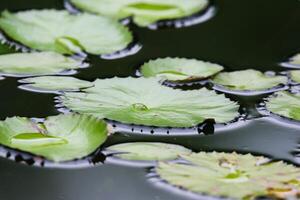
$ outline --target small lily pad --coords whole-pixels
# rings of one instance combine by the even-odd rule
[[[286,84],[287,82],[287,78],[283,76],[270,76],[266,75],[259,71],[251,69],[247,69],[249,70],[236,71],[232,72],[223,72],[219,74],[213,78],[213,82],[218,85],[220,85],[230,90],[250,91],[253,90],[265,90],[273,88],[282,84]]]
[[[36,123],[27,118],[18,117],[8,118],[4,121],[0,121],[0,143],[3,145],[38,155],[57,162],[63,161],[67,161],[83,157],[88,155],[94,151],[106,140],[108,132],[106,123],[104,121],[91,116],[71,114],[72,115],[59,115],[46,118],[45,123]]]
[[[164,20],[180,18],[192,15],[205,9],[208,5],[208,0],[166,0],[162,1],[156,0],[70,0],[72,4],[83,10],[84,10],[101,15],[108,16],[116,19],[120,19],[128,17],[133,17],[134,22],[140,26],[147,26],[156,22],[160,20]]]
[[[298,65],[300,65],[300,54],[296,54],[298,55],[293,56],[290,60],[289,64]]]
[[[133,39],[131,34],[128,29],[116,21],[105,17],[84,13],[74,15],[70,14],[66,11],[50,10],[31,10],[15,13],[11,13],[7,11],[2,12],[0,20],[0,28],[9,36],[15,40],[31,48],[43,51],[53,51],[65,54],[81,53],[83,51],[93,54],[109,54],[126,48]]]
[[[42,77],[38,77],[23,79],[18,82],[25,83],[27,84],[20,86],[20,88],[24,89],[42,91],[50,92],[65,91],[79,91],[80,89],[92,87],[94,83],[87,81],[82,80],[72,77],[52,76],[44,76]]]
[[[233,153],[202,153],[196,153],[186,156],[182,156],[191,164],[181,163],[170,163],[160,162],[156,170],[159,175],[162,179],[175,186],[200,194],[221,197],[219,196],[237,199],[255,199],[256,197],[263,196],[275,197],[277,199],[297,199],[297,197],[300,193],[300,169],[292,165],[289,165],[283,162],[270,162],[264,157],[251,156],[250,154],[244,155]]]
[[[165,58],[161,59],[158,59],[150,61],[144,64],[141,68],[141,72],[143,76],[148,77],[160,77],[167,80],[172,81],[187,81],[200,80],[205,79],[214,75],[223,70],[223,67],[219,65],[194,59],[176,58]]]
[[[117,78],[98,80],[94,81],[94,87],[89,88],[80,93],[72,93],[68,92],[61,96],[61,100],[63,105],[72,110],[80,113],[91,114],[101,118],[105,118],[125,123],[140,125],[156,126],[161,127],[191,127],[203,122],[207,119],[213,119],[219,123],[227,122],[232,120],[238,116],[238,106],[223,95],[219,95],[212,91],[205,89],[189,91],[184,91],[163,86],[159,82],[157,78],[145,78]]]
[[[18,76],[16,77],[29,76],[43,75],[54,74],[58,74],[63,72],[67,70],[71,70],[80,68],[82,64],[81,62],[76,60],[72,58],[67,57],[57,53],[51,52],[36,52],[34,53],[16,53],[10,54],[0,55],[0,73],[7,76]]]
[[[172,160],[176,159],[181,155],[187,155],[191,153],[191,150],[190,150],[179,145],[169,144],[164,143],[146,142],[137,142],[133,143],[125,143],[112,146],[106,149],[110,151],[117,152],[112,156],[126,160],[137,161],[151,161]]]
[[[269,98],[266,104],[266,108],[273,113],[282,116],[292,119],[296,120],[300,120],[300,94],[294,94],[284,91],[280,92],[278,92]]]
[[[292,81],[297,82],[295,83],[300,83],[300,70],[293,70],[291,71],[290,72]]]

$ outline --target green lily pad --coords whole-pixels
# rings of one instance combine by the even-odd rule
[[[290,71],[292,81],[299,83],[300,83],[300,70],[294,70]]]
[[[233,153],[205,153],[201,152],[182,157],[191,163],[190,164],[170,163],[160,162],[156,170],[160,177],[165,180],[170,184],[197,193],[213,196],[219,196],[246,200],[255,199],[255,197],[264,196],[274,197],[277,199],[296,199],[300,192],[300,169],[292,165],[289,165],[282,162],[267,162],[267,158],[253,156],[249,154],[244,155]]]
[[[223,67],[219,65],[194,59],[176,58],[165,58],[161,59],[156,59],[144,64],[141,68],[141,72],[143,76],[148,77],[160,77],[170,81],[185,81],[200,80],[205,79],[214,75],[223,70]]]
[[[300,54],[296,54],[298,55],[293,56],[290,60],[289,64],[293,64],[298,65],[300,64]]]
[[[67,70],[71,70],[80,68],[82,64],[81,62],[71,58],[62,55],[57,53],[49,52],[41,52],[37,53],[16,53],[10,54],[0,55],[0,73],[7,76],[32,76],[39,75],[54,74],[58,74],[63,72]]]
[[[265,90],[273,88],[280,85],[281,84],[286,84],[287,82],[287,78],[283,76],[270,76],[266,75],[259,71],[251,69],[247,69],[249,70],[236,71],[232,72],[223,72],[219,74],[213,78],[213,82],[216,84],[220,85],[230,90],[239,90],[243,91],[252,90]]]
[[[156,22],[160,20],[164,20],[180,18],[184,17],[189,16],[198,12],[205,9],[208,5],[208,0],[166,0],[162,1],[156,0],[71,0],[71,3],[83,10],[84,10],[101,15],[108,16],[116,19],[120,19],[132,16],[135,23],[141,26],[147,26]]]
[[[20,86],[21,88],[25,89],[43,91],[49,92],[64,91],[79,91],[80,89],[92,87],[94,83],[87,81],[82,80],[72,77],[52,76],[45,76],[41,77],[36,77],[23,79],[18,82],[25,83],[27,84]]]
[[[15,40],[31,48],[46,51],[53,51],[66,54],[80,53],[80,52],[85,51],[92,54],[109,54],[126,48],[132,41],[132,36],[128,29],[116,21],[112,19],[85,13],[74,15],[70,14],[66,11],[50,10],[32,10],[15,13],[11,13],[7,11],[2,12],[0,20],[0,28],[8,35]]]
[[[176,159],[181,155],[187,155],[191,153],[191,150],[190,150],[179,145],[169,144],[164,143],[146,142],[137,142],[133,143],[126,143],[110,146],[112,147],[110,147],[106,149],[112,151],[117,152],[113,156],[119,158],[126,160],[137,161],[151,161],[172,160]]]
[[[278,92],[274,95],[269,98],[266,104],[266,108],[273,113],[282,116],[292,119],[296,120],[300,120],[300,94],[294,94],[284,91],[280,92]]]
[[[38,155],[57,162],[73,160],[74,159],[81,158],[90,154],[94,151],[106,140],[108,132],[106,123],[104,121],[91,116],[71,114],[73,115],[59,115],[46,118],[45,123],[36,123],[27,118],[18,117],[8,118],[4,121],[0,121],[0,143],[3,145]]]
[[[89,88],[80,93],[73,93],[67,92],[61,99],[63,105],[72,110],[81,113],[91,114],[95,116],[132,124],[165,127],[191,127],[203,122],[207,119],[215,119],[215,121],[221,123],[230,121],[238,116],[238,106],[223,95],[218,95],[213,91],[205,89],[189,91],[184,91],[167,87],[161,85],[156,78],[145,78],[117,78],[98,80],[94,81],[94,87]]]

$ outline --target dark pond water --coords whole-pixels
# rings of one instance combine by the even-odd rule
[[[253,68],[265,71],[278,71],[285,70],[278,64],[286,60],[292,55],[300,51],[300,2],[296,0],[283,0],[279,1],[269,0],[215,0],[213,4],[216,10],[216,15],[211,19],[203,23],[189,27],[178,29],[167,29],[151,30],[130,25],[131,30],[135,33],[136,38],[143,47],[137,54],[124,58],[109,60],[102,59],[98,56],[89,56],[90,68],[80,70],[76,77],[91,81],[97,78],[122,77],[135,76],[138,66],[149,59],[168,56],[194,58],[218,63],[224,65],[227,71],[242,69]],[[188,199],[188,197],[177,194],[169,190],[161,189],[146,179],[147,170],[143,168],[135,168],[111,164],[99,165],[88,168],[77,168],[71,169],[34,167],[16,163],[8,159],[0,158],[0,199],[7,200],[29,199],[34,200],[97,200],[101,199],[164,200]],[[129,133],[119,132],[107,141],[106,146],[117,143],[133,141],[156,141],[180,144],[190,148],[196,151],[205,150],[249,152],[256,154],[267,155],[275,159],[283,159],[296,164],[300,164],[300,158],[297,157],[297,147],[300,140],[300,125],[290,123],[270,117],[260,117],[254,108],[261,98],[238,97],[230,96],[240,101],[244,108],[249,113],[248,120],[235,123],[225,127],[216,128],[214,135],[185,134],[184,132],[172,136],[172,129],[169,134],[155,134]],[[22,116],[39,118],[59,114],[54,105],[54,95],[35,93],[18,89],[17,78],[7,78],[0,82],[0,118],[3,119],[10,116]],[[8,9],[14,11],[36,8],[63,8],[63,0],[29,0],[25,1],[15,0],[3,0],[0,4],[0,10]],[[3,54],[13,51],[4,45],[0,45],[0,53]]]

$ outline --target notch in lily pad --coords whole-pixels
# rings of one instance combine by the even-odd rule
[[[288,118],[293,120],[300,121],[300,94],[298,93],[291,93],[287,91],[280,91],[271,96],[267,99],[266,105],[266,109],[272,113],[280,116]]]
[[[287,164],[281,161],[275,162],[271,162],[267,158],[255,156],[249,154],[245,155],[234,153],[209,153],[201,152],[181,157],[189,163],[182,163],[160,162],[156,169],[157,174],[165,181],[169,184],[187,190],[196,194],[208,196],[250,200],[263,196],[271,197],[277,199],[298,199],[300,192],[300,169],[292,165]]]
[[[132,42],[133,38],[131,32],[124,26],[115,20],[101,16],[98,16],[86,13],[82,13],[74,15],[62,10],[31,10],[14,13],[7,11],[2,12],[0,19],[0,28],[11,38],[33,49],[44,51],[52,51],[64,54],[81,54],[84,52],[97,55],[110,54],[124,49]]]
[[[18,82],[23,83],[25,84],[18,87],[25,90],[32,91],[50,93],[58,93],[64,91],[80,91],[81,89],[88,88],[93,86],[93,83],[88,81],[81,80],[73,77],[59,76],[44,76],[40,77],[36,77],[23,79]]]
[[[178,58],[160,58],[155,60],[152,60],[142,65],[141,70],[141,74],[145,77],[158,77],[168,81],[177,82],[183,82],[198,81],[203,80],[215,75],[224,69],[219,65],[194,59]]]
[[[56,74],[60,75],[65,74],[75,73],[77,69],[84,67],[84,64],[80,61],[73,58],[64,56],[60,54],[53,52],[34,52],[30,53],[16,53],[0,55],[0,72],[3,76],[24,77],[30,76],[49,75]]]
[[[112,0],[108,1],[98,0],[70,0],[70,2],[78,8],[82,10],[101,15],[110,17],[116,19],[122,19],[132,17],[134,22],[138,25],[143,27],[148,26],[162,20],[168,20],[177,19],[190,16],[206,9],[209,4],[209,0],[176,0],[178,1],[170,0],[166,1],[148,0]]]
[[[107,148],[106,151],[113,157],[124,161],[128,161],[129,163],[146,164],[152,165],[154,162],[159,161],[170,160],[174,160],[178,159],[180,155],[188,155],[192,153],[191,150],[179,145],[171,144],[156,142],[134,142],[132,143],[126,143],[114,145]]]
[[[68,161],[76,159],[80,159],[91,154],[105,142],[108,134],[107,124],[102,120],[88,115],[71,114],[67,115],[62,115],[47,117],[43,123],[37,123],[27,118],[18,117],[8,118],[4,121],[0,121],[0,143],[3,145],[30,153],[35,155],[44,157],[49,160],[57,162]]]
[[[222,72],[215,76],[212,80],[215,90],[220,91],[226,93],[249,96],[254,95],[259,95],[266,94],[281,90],[287,89],[286,85],[288,82],[288,77],[281,75],[273,75],[265,74],[259,71],[251,69],[246,70],[237,71],[229,72]]]
[[[206,89],[187,91],[180,90],[167,87],[160,84],[158,78],[133,78],[122,78],[100,79],[96,80],[93,87],[85,89],[81,92],[66,92],[60,98],[60,103],[70,110],[80,113],[90,114],[100,118],[104,118],[128,124],[162,127],[174,127],[178,128],[187,127],[194,127],[208,119],[213,119],[218,123],[223,123],[232,121],[239,115],[238,110],[239,106],[235,103],[226,98],[223,94],[219,95],[212,91]]]

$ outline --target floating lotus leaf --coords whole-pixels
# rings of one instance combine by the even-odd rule
[[[72,3],[79,8],[87,11],[101,15],[108,16],[116,19],[120,19],[132,16],[135,23],[141,26],[147,26],[156,22],[160,20],[182,18],[196,13],[204,9],[208,6],[208,0],[166,0],[162,1],[156,0],[71,0],[71,4]]]
[[[298,54],[296,55],[290,59],[289,65],[290,64],[299,65],[300,63],[300,54]]]
[[[287,82],[287,78],[283,76],[270,76],[266,75],[259,71],[251,69],[247,69],[249,70],[236,71],[232,72],[223,72],[217,75],[213,80],[214,83],[222,86],[231,90],[263,90],[270,89],[274,87],[278,86],[281,84],[286,84]]]
[[[291,78],[294,82],[300,83],[300,70],[292,70],[291,72],[290,70]]]
[[[52,51],[69,54],[78,53],[84,51],[93,54],[109,54],[126,48],[132,40],[132,36],[128,29],[112,19],[85,13],[74,15],[70,14],[66,11],[50,10],[32,10],[15,13],[11,13],[7,11],[3,11],[0,19],[0,28],[8,35],[15,40],[31,48],[46,51]]]
[[[296,120],[300,120],[300,94],[294,94],[284,91],[280,92],[278,92],[274,95],[269,98],[267,103],[266,104],[266,108],[273,113],[282,116],[292,119]]]
[[[41,52],[39,53],[16,53],[10,54],[0,55],[0,73],[9,76],[26,76],[39,75],[54,74],[58,74],[63,72],[67,70],[77,69],[81,67],[82,63],[76,60],[62,55],[57,53],[49,52]]]
[[[91,114],[100,118],[105,118],[131,124],[165,127],[191,127],[203,122],[207,119],[215,119],[215,121],[221,123],[230,121],[238,116],[238,106],[233,102],[221,95],[217,95],[214,91],[210,91],[206,89],[187,91],[169,88],[161,85],[156,78],[114,78],[110,79],[96,80],[93,87],[87,89],[80,93],[66,93],[61,98],[62,104],[73,111],[81,113]]]
[[[153,161],[168,160],[172,160],[176,159],[181,155],[187,155],[191,153],[191,150],[190,150],[179,145],[169,144],[164,143],[146,142],[136,142],[134,143],[125,143],[111,146],[111,147],[107,148],[107,150],[113,151],[117,153],[113,156],[116,157],[126,160],[139,161]]]
[[[194,59],[176,58],[164,58],[162,59],[158,59],[150,61],[144,64],[141,68],[141,72],[143,76],[148,77],[160,77],[172,81],[183,81],[198,80],[205,79],[209,77],[214,75],[223,70],[223,67],[219,65]]]
[[[93,86],[93,83],[75,78],[73,77],[51,76],[42,76],[44,77],[40,77],[28,78],[20,80],[21,83],[25,83],[27,84],[21,86],[21,88],[32,90],[49,91],[49,92],[54,91],[77,91],[84,88],[88,88]]]
[[[202,153],[196,153],[182,157],[191,164],[169,163],[160,162],[156,170],[160,177],[164,180],[173,185],[193,192],[212,196],[227,197],[237,199],[249,200],[261,196],[267,196],[274,197],[278,199],[298,199],[300,192],[300,169],[282,162],[267,162],[267,158],[253,156],[249,154],[244,155],[233,153]]]
[[[44,123],[36,123],[27,118],[18,117],[8,118],[4,121],[0,121],[0,143],[3,145],[35,154],[57,162],[62,161],[66,161],[84,157],[88,155],[94,151],[106,140],[108,132],[106,123],[102,120],[90,116],[73,114],[71,115],[63,115],[48,117]]]

